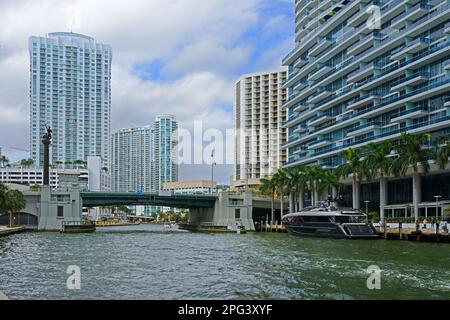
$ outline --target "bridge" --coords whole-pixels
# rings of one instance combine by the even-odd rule
[[[217,200],[217,196],[207,195],[169,195],[165,196],[157,193],[144,193],[140,194],[136,193],[97,192],[81,192],[82,206],[86,208],[100,207],[118,205],[132,206],[136,205],[141,206],[158,206],[182,209],[214,208]]]

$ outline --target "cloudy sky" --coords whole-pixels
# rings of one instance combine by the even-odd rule
[[[195,120],[202,120],[205,128],[228,129],[233,128],[233,117],[234,83],[242,74],[280,68],[282,58],[293,48],[294,16],[294,0],[65,0],[0,0],[0,146],[5,154],[13,161],[28,157],[29,141],[29,75],[28,36],[60,31],[71,31],[88,35],[113,47],[112,112],[112,130],[151,124],[156,114],[174,114],[183,128],[192,128]],[[182,166],[180,179],[201,178],[210,178],[210,171],[203,166]],[[233,166],[218,166],[217,174],[219,182],[228,184]]]

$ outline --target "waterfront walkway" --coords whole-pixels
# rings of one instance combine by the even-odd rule
[[[25,231],[27,229],[23,227],[12,227],[12,228],[5,226],[0,226],[0,237],[9,235]]]

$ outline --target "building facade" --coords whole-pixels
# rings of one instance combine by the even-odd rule
[[[111,70],[112,50],[110,46],[98,42],[92,38],[79,34],[62,32],[49,34],[45,37],[32,36],[29,40],[30,66],[30,147],[31,157],[39,167],[43,165],[43,146],[41,141],[44,134],[46,125],[52,126],[53,134],[53,139],[51,151],[51,162],[73,162],[79,160],[86,161],[88,156],[101,156],[103,166],[107,167],[109,162],[110,115],[111,105]]]
[[[336,167],[344,161],[338,155],[344,150],[389,140],[396,141],[404,131],[414,134],[428,132],[436,136],[450,132],[450,2],[446,0],[437,0],[426,2],[415,0],[370,1],[366,0],[320,1],[296,0],[296,47],[284,60],[283,64],[289,67],[289,75],[284,87],[289,90],[289,100],[283,105],[290,115],[284,127],[288,130],[288,140],[283,147],[288,150],[287,167],[298,165],[319,165],[325,167]]]
[[[122,129],[112,135],[111,140],[111,178],[112,190],[116,192],[135,192],[139,191],[148,192],[152,191],[152,174],[151,170],[152,162],[152,148],[153,130],[149,125],[145,127],[126,129]]]
[[[100,157],[88,157],[87,166],[75,169],[68,169],[55,167],[50,169],[50,187],[53,189],[61,189],[73,187],[76,187],[83,191],[109,191],[108,179],[106,174],[100,165]],[[18,164],[12,164],[8,166],[0,169],[0,183],[21,185],[28,186],[43,186],[43,168],[36,166],[25,167]]]
[[[200,180],[193,180],[191,181],[186,181],[170,182],[164,183],[163,188],[164,191],[169,191],[175,194],[210,194],[216,191],[217,185],[216,181]]]
[[[234,109],[236,134],[235,149],[235,170],[233,180],[233,187],[241,188],[247,185],[253,186],[260,184],[260,179],[269,177],[277,171],[287,159],[287,152],[281,148],[287,138],[283,124],[287,118],[287,111],[281,107],[287,99],[287,90],[282,87],[287,75],[287,71],[279,70],[277,71],[260,73],[243,76],[236,84],[236,100]]]
[[[178,126],[178,122],[174,116],[166,115],[156,116],[153,128],[154,135],[152,141],[152,164],[151,168],[152,172],[152,191],[157,192],[163,189],[164,183],[169,182],[174,182],[178,181],[178,138],[177,134]]]

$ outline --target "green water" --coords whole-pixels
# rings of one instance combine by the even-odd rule
[[[450,245],[393,241],[358,241],[302,238],[279,234],[247,234],[243,235],[227,234],[194,234],[180,231],[166,232],[162,226],[139,226],[100,230],[92,235],[64,235],[57,233],[24,233],[0,239],[0,290],[12,299],[450,299]],[[66,272],[69,265],[78,265],[81,269],[81,290],[68,290],[66,284],[68,276]],[[367,268],[374,264],[381,268],[381,290],[367,290]]]

